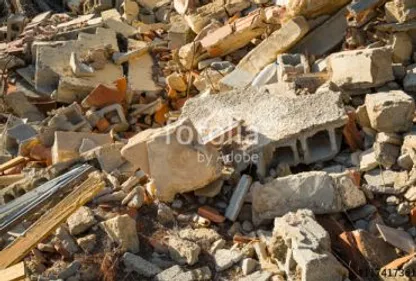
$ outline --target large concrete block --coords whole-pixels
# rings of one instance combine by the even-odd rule
[[[155,180],[156,192],[157,197],[162,201],[172,201],[176,193],[180,193],[192,191],[205,186],[220,177],[221,173],[222,167],[218,151],[211,144],[203,145],[200,141],[199,136],[192,123],[184,119],[173,124],[160,129],[145,131],[134,136],[125,147],[121,151],[123,157],[134,165],[139,167],[149,174]]]
[[[272,238],[269,245],[269,251],[272,257],[278,264],[280,268],[283,268],[290,280],[323,281],[321,280],[342,281],[348,276],[348,270],[342,266],[332,254],[329,234],[315,220],[313,213],[309,210],[300,210],[295,213],[289,213],[282,217],[276,218]]]
[[[415,102],[413,98],[402,91],[392,91],[366,95],[365,102],[367,111],[372,128],[380,132],[392,133],[397,132],[397,133],[409,131],[411,129],[413,122],[412,122],[415,110]]]
[[[78,132],[70,132],[56,131],[55,134],[55,139],[54,143],[52,147],[52,163],[54,164],[66,161],[77,158],[80,154],[79,153],[79,149],[84,139],[88,139],[92,141],[97,145],[101,145],[108,144],[112,142],[112,137],[108,134],[101,134]]]
[[[286,97],[283,89],[280,93],[278,88],[271,90],[258,90],[251,87],[243,91],[232,91],[215,95],[200,96],[189,100],[182,110],[182,116],[191,120],[203,140],[207,142],[233,132],[232,128],[236,128],[238,137],[235,142],[235,151],[244,154],[254,154],[264,151],[265,165],[269,165],[272,158],[276,161],[294,165],[301,163],[309,164],[321,160],[328,160],[332,158],[338,153],[341,141],[341,136],[338,129],[344,126],[348,120],[338,93],[330,92],[323,92],[312,95],[299,97]],[[236,127],[236,122],[244,123],[244,127]],[[300,153],[299,146],[304,152]],[[259,166],[264,164],[254,163]],[[242,134],[242,130],[248,133]]]
[[[75,77],[69,65],[71,54],[73,51],[80,57],[85,56],[90,49],[101,48],[109,44],[115,51],[119,51],[115,32],[109,29],[97,28],[96,34],[80,33],[77,40],[71,40],[62,42],[58,44],[54,42],[49,42],[49,44],[41,44],[36,46],[36,62],[35,83],[36,89],[49,94],[58,87],[60,77]],[[109,63],[102,70],[96,70],[94,77],[85,77],[78,80],[93,84],[92,88],[98,84],[110,83],[123,76],[122,67]],[[78,94],[76,89],[71,93],[75,96]]]
[[[345,51],[333,54],[328,59],[328,65],[332,73],[331,81],[337,85],[347,90],[377,87],[394,80],[392,65],[392,54],[390,50],[383,48],[377,48],[375,49],[358,50],[350,51]]]
[[[257,46],[241,60],[234,71],[223,78],[222,83],[228,86],[238,88],[243,88],[250,84],[260,71],[272,62],[276,60],[277,55],[286,52],[298,42],[309,30],[309,26],[306,20],[302,17],[297,17],[284,24],[281,28],[274,32]]]
[[[267,184],[262,185],[257,182],[252,185],[252,199],[253,221],[258,224],[265,220],[270,220],[274,218],[299,209],[309,209],[318,214],[323,214],[340,212],[343,208],[342,199],[331,177],[325,172],[308,172],[275,179]]]
[[[346,174],[338,174],[330,175],[325,172],[307,172],[280,178],[278,178],[263,185],[257,182],[252,185],[252,201],[253,223],[258,224],[263,222],[299,209],[309,209],[316,214],[323,214],[334,213],[364,205],[366,201],[364,193],[355,185],[350,177]]]

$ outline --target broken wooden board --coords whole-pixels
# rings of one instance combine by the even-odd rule
[[[89,178],[76,188],[54,207],[46,213],[28,229],[26,233],[17,239],[8,247],[0,252],[0,269],[4,269],[22,260],[30,251],[33,248],[44,239],[72,214],[72,213],[95,197],[97,193],[103,189],[105,184],[101,177],[96,173],[92,173]]]
[[[6,269],[0,270],[0,279],[3,281],[18,281],[25,280],[26,274],[26,269],[23,261],[19,263]]]
[[[0,172],[4,172],[6,170],[16,166],[27,161],[27,159],[26,158],[22,156],[18,156],[0,165]]]

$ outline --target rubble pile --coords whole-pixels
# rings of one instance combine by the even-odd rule
[[[208,1],[186,0],[71,0],[61,1],[17,0],[1,2],[0,46],[0,280],[67,281],[123,280],[182,281],[222,280],[298,281],[403,281],[416,279],[416,55],[416,0],[220,0]]]

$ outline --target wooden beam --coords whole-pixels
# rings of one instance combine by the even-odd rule
[[[6,269],[0,270],[0,279],[3,281],[17,281],[24,280],[26,276],[26,271],[25,267],[24,262],[21,262],[17,264]]]
[[[24,235],[18,238],[9,246],[0,252],[0,269],[4,269],[20,261],[29,253],[32,248],[36,247],[38,243],[42,241],[74,212],[79,208],[94,198],[98,192],[102,190],[105,184],[101,177],[98,173],[95,172],[90,174],[89,178],[76,188],[49,211],[42,216],[28,229]]]
[[[0,172],[3,172],[8,169],[16,166],[27,161],[27,159],[26,158],[22,156],[18,156],[0,165]]]

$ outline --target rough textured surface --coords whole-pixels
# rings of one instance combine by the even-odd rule
[[[232,91],[215,95],[202,95],[188,101],[183,109],[182,116],[191,120],[203,140],[217,131],[227,128],[239,120],[243,121],[248,130],[258,134],[259,146],[265,145],[271,142],[284,142],[289,139],[298,137],[303,133],[307,134],[308,130],[315,132],[331,127],[339,127],[345,124],[347,118],[338,93],[328,92],[294,98],[286,97],[274,91],[259,91],[253,88],[242,91]]]
[[[96,223],[93,212],[88,207],[84,207],[84,206],[79,208],[76,212],[69,217],[67,221],[69,230],[72,235],[77,235],[87,230]]]
[[[289,213],[280,218],[276,218],[272,239],[268,250],[275,259],[285,267],[286,274],[295,280],[319,281],[326,280],[342,281],[348,274],[348,270],[341,265],[331,253],[330,236],[315,220],[313,213],[308,210],[300,210],[295,213]],[[297,270],[292,270],[295,266]]]
[[[331,177],[326,172],[311,172],[307,173],[303,173],[276,179],[263,185],[256,183],[252,185],[253,207],[253,222],[258,223],[263,220],[272,219],[298,209],[306,208],[311,209],[315,214],[335,213],[341,211],[343,207],[341,196],[336,187]]]
[[[170,236],[168,244],[170,257],[174,260],[180,264],[187,264],[192,265],[198,262],[198,258],[201,251],[201,248],[195,243],[175,237],[176,236]]]
[[[333,54],[328,58],[328,63],[329,67],[332,71],[331,81],[337,85],[345,89],[370,88],[380,86],[394,79],[392,67],[392,60],[391,51],[387,49],[367,49],[369,50],[346,51]]]
[[[134,271],[143,276],[147,277],[151,277],[161,272],[161,269],[152,263],[145,260],[139,256],[135,255],[132,254],[128,252],[124,254],[123,259],[124,264],[128,270],[130,270]]]
[[[151,175],[155,181],[157,197],[162,201],[172,201],[176,193],[180,193],[187,192],[201,188],[212,182],[220,177],[222,166],[218,151],[211,145],[206,145],[198,144],[199,136],[192,124],[187,120],[183,120],[160,129],[140,133],[133,137],[125,147],[121,151],[122,155],[129,161]]]
[[[409,131],[411,129],[413,117],[415,109],[415,102],[413,98],[402,91],[392,91],[388,92],[384,92],[366,95],[365,103],[372,128],[380,132],[397,132],[397,133]]]
[[[100,223],[101,225],[113,241],[117,242],[121,247],[133,253],[137,253],[139,250],[139,241],[136,228],[136,222],[132,218],[127,215],[121,215],[116,217]]]

